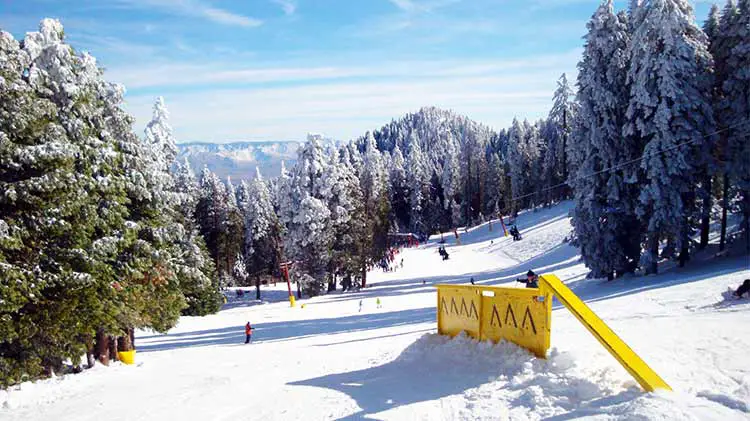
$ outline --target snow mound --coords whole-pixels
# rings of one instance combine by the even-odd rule
[[[290,384],[329,388],[349,395],[361,410],[345,418],[409,419],[435,416],[441,419],[508,419],[513,420],[572,419],[580,417],[611,420],[662,420],[667,419],[700,420],[736,419],[748,408],[738,400],[722,395],[691,395],[683,393],[643,393],[635,382],[623,379],[620,373],[610,368],[588,369],[585,361],[576,361],[570,354],[552,349],[546,360],[536,358],[526,350],[508,342],[477,341],[463,334],[450,338],[436,334],[425,334],[409,346],[395,359],[383,365],[358,371],[329,375]],[[440,408],[428,407],[428,401],[440,400]]]
[[[504,341],[494,344],[489,341],[477,341],[463,334],[452,339],[435,334],[428,334],[406,349],[401,358],[405,361],[414,361],[425,365],[430,371],[448,367],[446,376],[475,378],[479,384],[464,391],[462,399],[466,406],[459,411],[460,419],[497,419],[497,414],[505,414],[511,419],[536,419],[569,413],[594,401],[621,393],[636,395],[641,391],[631,382],[623,383],[617,374],[609,370],[589,371],[579,365],[570,354],[551,349],[548,359],[539,359],[524,349],[512,343]]]

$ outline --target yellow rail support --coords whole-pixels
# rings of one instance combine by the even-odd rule
[[[609,352],[636,380],[646,391],[652,392],[657,389],[672,390],[668,384],[655,372],[620,338],[577,296],[553,274],[546,274],[539,277],[540,289],[544,293],[550,292],[554,293],[562,304],[570,311]]]

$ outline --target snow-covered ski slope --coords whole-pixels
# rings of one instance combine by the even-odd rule
[[[518,243],[502,236],[500,224],[484,225],[461,234],[460,247],[451,235],[445,234],[450,260],[441,261],[435,241],[403,252],[404,268],[392,273],[371,272],[369,288],[357,293],[337,293],[298,302],[298,308],[288,308],[285,285],[264,288],[264,303],[232,297],[221,313],[203,318],[184,317],[168,335],[138,334],[137,366],[98,367],[80,374],[31,383],[0,393],[0,420],[325,420],[329,419],[470,420],[566,420],[583,418],[601,420],[750,420],[750,300],[720,302],[722,292],[750,277],[747,256],[720,258],[697,256],[688,268],[665,267],[660,275],[607,282],[584,279],[585,269],[578,261],[576,249],[562,241],[569,234],[568,203],[550,209],[522,214],[517,221],[524,239]],[[527,270],[556,273],[676,390],[646,395],[617,363],[564,308],[555,302],[553,313],[552,349],[548,360],[538,360],[512,344],[477,343],[462,336],[452,340],[436,335],[434,283],[468,283],[472,276],[478,284],[514,286]],[[249,320],[256,327],[252,345],[244,345],[243,326]]]

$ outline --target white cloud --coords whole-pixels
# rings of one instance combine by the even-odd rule
[[[391,75],[379,69],[367,74],[360,68],[318,68],[319,75],[360,74],[364,79],[334,78],[323,83],[309,79],[283,86],[265,85],[237,88],[192,89],[175,93],[161,92],[169,102],[173,126],[179,141],[283,140],[301,140],[308,131],[322,132],[339,139],[349,139],[360,135],[408,112],[431,105],[452,109],[497,129],[508,126],[514,116],[535,119],[547,114],[557,78],[564,70],[574,79],[579,50],[566,54],[477,63],[452,62],[384,63],[379,68],[392,69]],[[148,120],[155,93],[128,95],[126,108],[135,115],[139,131]],[[287,78],[308,77],[301,68],[287,68]],[[281,69],[265,69],[269,79]]]
[[[279,5],[282,9],[285,15],[293,15],[296,11],[297,6],[296,5],[293,1],[289,0],[271,0],[275,3]]]
[[[197,10],[196,12],[215,22],[230,25],[236,25],[250,27],[258,26],[262,24],[260,20],[229,12],[221,9],[203,6],[205,7]]]
[[[189,87],[194,89],[209,86],[240,84],[250,85],[254,84],[292,82],[306,82],[360,78],[431,78],[491,75],[510,70],[524,71],[528,69],[553,67],[564,68],[567,64],[576,62],[580,57],[580,49],[575,49],[564,53],[502,60],[461,61],[437,60],[403,61],[377,66],[306,66],[245,66],[234,63],[213,62],[208,64],[174,63],[157,62],[147,65],[113,67],[107,71],[107,79],[123,84],[130,89]]]
[[[415,3],[411,0],[389,0],[390,2],[400,9],[409,12],[407,11],[412,11],[416,9],[416,7]]]
[[[228,11],[220,8],[213,7],[198,0],[119,0],[120,3],[130,7],[147,8],[158,8],[165,11],[179,15],[196,17],[208,20],[219,24],[236,26],[251,27],[258,26],[262,24],[261,20]]]

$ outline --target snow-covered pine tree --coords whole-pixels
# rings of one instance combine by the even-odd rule
[[[739,198],[739,208],[743,215],[746,243],[746,250],[750,253],[750,158],[750,80],[750,0],[739,0],[736,14],[727,17],[726,24],[719,28],[726,43],[724,47],[728,51],[721,88],[723,105],[720,109],[719,118],[726,129],[727,172],[731,189]]]
[[[153,117],[144,130],[145,138],[144,152],[148,155],[147,164],[155,185],[150,189],[154,199],[159,201],[160,215],[164,220],[164,229],[159,233],[172,255],[170,261],[187,304],[182,314],[189,315],[205,315],[218,311],[222,301],[214,265],[207,250],[204,239],[198,233],[193,214],[195,210],[196,197],[191,195],[196,194],[195,178],[186,160],[184,165],[174,163],[177,151],[176,143],[169,124],[169,113],[161,97],[155,102]],[[174,174],[169,169],[175,169]]]
[[[576,206],[572,213],[572,222],[576,235],[576,242],[581,250],[582,258],[594,277],[608,277],[634,271],[639,261],[640,253],[640,230],[636,212],[638,193],[637,186],[629,183],[624,169],[614,169],[617,165],[637,157],[640,151],[624,139],[622,133],[628,96],[626,74],[629,64],[627,53],[629,42],[627,24],[623,18],[614,14],[613,0],[605,0],[598,8],[587,25],[588,31],[582,60],[579,64],[578,85],[579,123],[572,137],[571,151],[581,163],[576,174],[571,178]]]
[[[698,248],[701,250],[707,247],[709,239],[710,219],[714,196],[713,188],[714,180],[714,176],[721,172],[717,163],[712,159],[708,168],[708,165],[698,192],[703,201],[701,211],[700,240]],[[714,82],[711,93],[711,100],[715,118],[718,114],[716,108],[718,93],[718,63],[715,53],[716,41],[719,32],[720,24],[720,9],[715,3],[711,7],[708,18],[704,23],[703,30],[707,37],[708,43],[708,49],[714,59],[713,72]],[[722,133],[717,136],[717,145],[721,145]],[[717,130],[719,127],[719,122],[717,117]],[[711,157],[717,158],[715,152]]]
[[[511,215],[515,216],[522,205],[518,200],[526,192],[527,178],[525,171],[526,161],[524,150],[526,134],[523,125],[519,122],[517,118],[514,118],[508,134],[508,162],[512,196],[509,203]]]
[[[366,203],[368,214],[373,215],[380,196],[385,188],[385,176],[386,172],[383,163],[381,154],[377,148],[375,140],[371,132],[368,131],[365,137],[365,146],[363,158],[363,165],[360,177],[362,189]]]
[[[1,267],[20,280],[33,275],[33,285],[19,297],[11,290],[2,293],[9,298],[0,311],[19,323],[0,323],[0,354],[16,362],[3,359],[1,382],[16,382],[18,373],[35,376],[57,370],[66,358],[76,362],[96,342],[99,347],[120,336],[119,346],[127,350],[133,328],[150,328],[163,331],[174,325],[185,302],[175,274],[170,246],[163,236],[170,220],[159,212],[169,195],[161,194],[163,182],[148,164],[150,157],[132,130],[132,118],[121,109],[123,89],[104,80],[94,58],[86,54],[78,55],[63,39],[63,28],[58,21],[44,19],[38,32],[29,32],[21,45],[5,32],[0,34],[2,82],[0,86],[2,120],[0,124],[3,160],[0,169],[3,195],[0,204],[3,236],[0,246]],[[109,346],[96,349],[98,356],[109,359]]]
[[[163,162],[167,162],[170,166],[174,161],[178,152],[174,136],[173,137],[172,129],[168,122],[169,118],[169,113],[162,97],[158,97],[154,105],[152,119],[147,125],[145,131],[145,136],[146,142],[153,148],[155,155]]]
[[[250,186],[246,180],[242,180],[239,187],[235,189],[235,194],[237,206],[245,219],[245,211],[249,203],[252,199],[250,195]],[[269,195],[271,189],[269,184]],[[273,197],[273,195],[270,196]]]
[[[205,166],[201,174],[199,198],[196,209],[196,219],[200,228],[200,232],[204,239],[211,256],[215,263],[222,288],[229,277],[231,277],[234,259],[239,252],[234,244],[230,244],[230,232],[228,228],[235,223],[230,223],[230,210],[228,194],[226,187],[215,174]],[[230,251],[234,252],[230,259],[226,254]]]
[[[490,219],[497,218],[499,210],[505,207],[505,183],[506,185],[504,166],[500,157],[499,153],[489,152],[488,165],[488,170],[486,184],[486,191],[484,207],[484,215],[492,215]]]
[[[425,233],[424,216],[423,212],[425,201],[425,193],[429,186],[424,161],[423,155],[419,140],[413,131],[409,136],[406,147],[407,147],[406,170],[407,184],[409,188],[409,203],[411,210],[409,221],[411,231],[417,233]]]
[[[277,271],[281,262],[281,225],[275,212],[271,198],[270,190],[267,183],[261,175],[259,169],[256,168],[256,176],[249,185],[248,198],[244,209],[245,225],[244,255],[249,274],[255,281],[257,299],[261,300],[260,286],[262,277],[272,275]]]
[[[391,153],[392,155],[389,179],[390,189],[391,195],[390,199],[392,206],[394,217],[394,224],[398,227],[407,227],[409,219],[409,191],[407,183],[406,171],[405,167],[406,163],[400,147],[396,145]]]
[[[730,182],[727,162],[729,161],[727,133],[726,126],[731,123],[724,120],[731,116],[724,112],[727,103],[724,99],[723,84],[727,76],[727,60],[734,42],[733,38],[729,36],[731,25],[739,13],[734,0],[728,0],[721,14],[719,14],[716,4],[712,8],[704,28],[709,40],[709,50],[714,60],[714,84],[712,94],[712,104],[717,125],[718,138],[716,142],[716,157],[722,163],[717,170],[721,175],[721,203],[722,211],[719,246],[720,251],[724,250],[726,242],[727,213],[730,207]]]
[[[459,151],[451,137],[446,143],[446,147],[445,161],[443,166],[442,179],[442,184],[444,200],[444,204],[445,209],[452,209],[453,203],[461,197],[463,190],[461,187],[461,171],[459,167]],[[460,226],[464,218],[459,211],[456,215],[452,215],[451,221],[452,227]]]
[[[568,177],[571,171],[575,172],[576,163],[568,158],[568,147],[569,139],[577,107],[574,101],[575,94],[568,82],[566,74],[564,73],[559,77],[557,88],[553,96],[553,104],[549,114],[548,118],[557,128],[556,144],[550,144],[548,149],[555,149],[548,152],[549,156],[549,162],[548,162],[550,178],[548,187],[555,184],[556,180],[568,181]],[[560,194],[563,198],[569,195],[569,188],[562,188]]]
[[[320,141],[320,136],[308,135],[307,142],[299,148],[297,164],[291,169],[290,178],[281,196],[280,212],[279,216],[286,229],[287,234],[284,240],[284,249],[286,257],[295,261],[295,275],[305,292],[310,295],[319,295],[324,289],[330,255],[330,249],[333,238],[330,226],[330,212],[321,192],[323,175],[326,169],[327,163]]]
[[[249,275],[247,269],[247,265],[245,261],[244,257],[241,252],[235,259],[235,263],[233,269],[232,278],[236,283],[237,286],[248,286]],[[229,286],[236,286],[234,285],[226,285]]]
[[[175,163],[173,175],[175,190],[181,213],[185,219],[186,228],[193,229],[197,227],[195,220],[195,213],[199,194],[197,180],[193,171],[187,159],[182,162]]]
[[[0,31],[0,157],[0,278],[4,280],[0,284],[0,388],[19,382],[25,377],[36,378],[48,370],[56,370],[67,357],[77,362],[89,347],[84,342],[69,340],[85,334],[86,330],[78,330],[76,325],[61,325],[58,329],[50,330],[53,321],[45,316],[61,316],[51,311],[67,299],[66,291],[75,289],[83,301],[96,294],[90,288],[80,288],[96,281],[96,274],[77,263],[79,257],[89,258],[84,254],[72,255],[71,248],[89,249],[93,240],[91,220],[86,216],[97,215],[84,191],[89,180],[88,173],[77,174],[76,158],[79,148],[68,135],[58,118],[58,106],[49,97],[40,95],[39,90],[44,88],[42,82],[32,86],[24,75],[34,60],[8,32]],[[50,38],[61,39],[61,28],[44,22],[42,29]],[[79,307],[68,304],[63,321],[75,322],[74,313]],[[51,288],[62,289],[63,296],[52,300]],[[94,329],[99,326],[95,323],[85,327]]]
[[[543,196],[545,205],[549,206],[553,202],[562,197],[561,192],[565,191],[565,187],[551,188],[558,185],[563,181],[561,173],[561,162],[558,156],[562,139],[560,138],[561,132],[556,122],[550,119],[546,119],[542,124],[540,134],[542,140],[545,145],[543,157],[541,178],[542,182],[542,186],[545,190]],[[568,152],[572,155],[575,151],[574,139],[569,139],[569,143]],[[575,161],[571,156],[570,160]]]
[[[271,191],[272,203],[273,201],[275,212],[276,210],[277,215],[280,215],[280,210],[282,202],[286,200],[283,196],[286,191],[288,191],[289,186],[288,185],[290,181],[290,176],[284,161],[282,161],[279,176],[274,180],[273,187],[274,187]],[[283,223],[282,226],[283,229]]]
[[[701,174],[711,141],[708,135],[713,132],[715,126],[710,100],[712,58],[707,49],[707,39],[702,30],[695,25],[692,8],[686,0],[651,0],[641,5],[642,21],[635,29],[629,51],[631,62],[627,80],[630,85],[630,98],[623,135],[635,138],[644,144],[644,159],[641,164],[645,178],[641,193],[638,213],[647,225],[648,243],[643,262],[649,274],[657,271],[659,240],[672,237],[681,251],[681,263],[688,259],[692,209],[695,199],[696,174]]]
[[[199,226],[195,218],[196,209],[199,198],[198,188],[196,178],[186,158],[183,163],[175,164],[173,176],[179,211],[182,215],[182,224],[185,230],[185,238],[180,242],[183,246],[183,257],[185,265],[188,270],[198,270],[205,276],[199,276],[197,272],[192,272],[195,276],[188,281],[183,279],[180,286],[188,302],[188,308],[182,312],[191,314],[199,315],[217,311],[219,307],[221,296],[219,292],[220,287],[214,261],[212,260],[204,239],[199,232]]]
[[[525,170],[525,176],[527,177],[529,190],[526,193],[530,195],[528,199],[532,208],[539,205],[543,202],[542,190],[547,186],[543,186],[543,159],[546,147],[541,136],[541,129],[544,121],[540,120],[531,125],[524,120],[525,130],[525,139],[524,148],[525,160],[527,167]]]
[[[331,257],[328,270],[328,292],[335,290],[338,276],[343,276],[345,280],[341,285],[346,287],[353,286],[349,281],[355,281],[359,283],[369,261],[370,234],[368,230],[369,226],[366,219],[364,203],[359,181],[355,174],[347,156],[348,150],[343,148],[339,151],[333,149],[328,152],[329,162],[322,180],[323,187],[321,192],[328,206],[330,213],[331,228],[333,232],[331,250]]]
[[[370,254],[369,258],[373,261],[379,260],[384,254],[387,248],[387,236],[390,225],[388,218],[390,211],[389,192],[387,184],[387,176],[380,152],[377,148],[373,134],[369,131],[365,137],[365,148],[363,158],[363,165],[359,177],[365,208],[369,231],[370,244],[367,248]],[[366,287],[366,272],[362,272],[362,286]]]
[[[225,249],[223,250],[223,254],[226,260],[225,267],[231,269],[234,265],[234,260],[238,254],[242,253],[243,247],[245,240],[245,229],[243,216],[238,206],[236,191],[230,177],[227,177],[226,190],[227,214],[224,224],[224,235],[226,235]],[[231,270],[226,273],[231,274]]]

